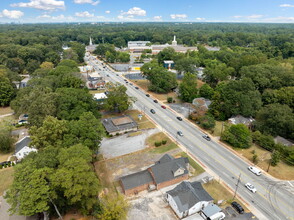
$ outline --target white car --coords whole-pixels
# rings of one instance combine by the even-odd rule
[[[257,190],[251,183],[247,183],[246,182],[245,187],[253,193],[256,193],[257,191]]]
[[[258,176],[262,175],[261,174],[261,172],[258,168],[250,166],[248,168],[250,171]]]

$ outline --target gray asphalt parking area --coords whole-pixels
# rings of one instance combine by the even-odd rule
[[[141,150],[142,150],[147,147],[145,143],[146,138],[155,133],[159,132],[158,129],[149,129],[151,130],[142,131],[142,134],[133,137],[129,137],[128,134],[126,134],[119,136],[111,138],[106,138],[102,140],[101,145],[99,152],[103,154],[104,157],[108,159],[124,155],[135,152]]]
[[[226,217],[225,219],[232,220],[253,220],[251,219],[259,220],[251,213],[247,213],[239,214],[233,207],[229,206],[227,207],[222,211],[225,213]]]

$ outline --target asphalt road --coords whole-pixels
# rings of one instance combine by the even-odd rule
[[[128,88],[127,92],[129,96],[136,97],[137,101],[134,105],[150,117],[158,126],[162,130],[168,133],[172,137],[203,164],[205,165],[207,170],[214,174],[215,178],[223,180],[232,190],[235,190],[239,175],[241,175],[241,180],[238,187],[237,194],[248,203],[250,210],[260,219],[268,219],[279,220],[294,219],[294,182],[276,180],[266,175],[256,176],[247,169],[249,164],[221,145],[213,140],[209,142],[202,138],[203,132],[187,120],[180,121],[176,119],[177,114],[169,109],[162,109],[160,103],[154,103],[152,97],[146,97],[145,93],[141,90],[137,90],[132,86],[126,84],[121,76],[109,70],[108,72],[110,80],[125,84]],[[246,189],[244,184],[249,182],[256,187],[257,192],[253,193]],[[90,61],[95,68],[101,68],[99,61]],[[177,131],[182,131],[184,135],[181,137],[177,135]],[[151,114],[150,109],[154,109],[157,114]]]

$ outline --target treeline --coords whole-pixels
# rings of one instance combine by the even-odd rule
[[[94,54],[95,54],[105,59],[107,62],[112,63],[117,62],[126,63],[130,61],[130,54],[127,52],[116,51],[115,48],[116,47],[112,44],[99,44],[96,48],[94,52]]]

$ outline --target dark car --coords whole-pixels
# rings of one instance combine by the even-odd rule
[[[179,136],[183,136],[183,133],[180,131],[177,132],[177,133]]]
[[[152,100],[156,103],[158,103],[158,100]]]
[[[133,85],[131,82],[130,85]]]
[[[138,90],[140,88],[136,87],[134,88]]]
[[[235,208],[238,213],[243,214],[244,213],[244,209],[243,208],[240,204],[236,202],[232,202],[231,204],[233,208]]]
[[[150,95],[148,94],[145,95],[148,97],[150,97]]]
[[[149,111],[153,114],[155,114],[156,113],[154,109],[152,109]]]
[[[180,121],[184,120],[180,117],[175,117]]]
[[[203,135],[202,137],[208,141],[212,140],[211,139],[208,135]]]

